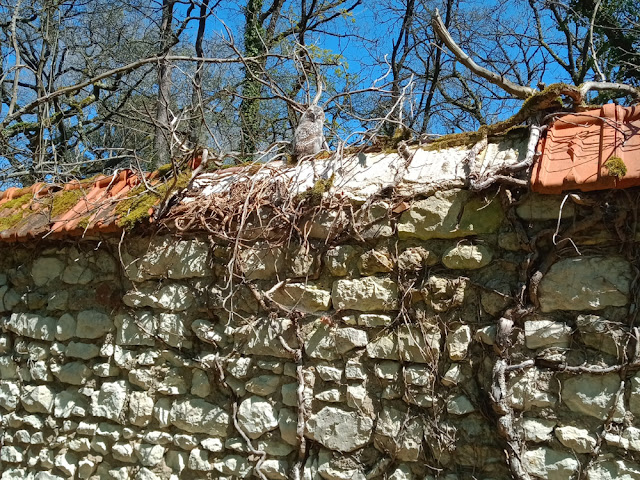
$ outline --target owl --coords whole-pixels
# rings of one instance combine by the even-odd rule
[[[323,109],[317,105],[311,105],[303,114],[294,135],[294,141],[293,154],[297,160],[302,159],[303,157],[315,155],[322,150],[324,142],[323,127],[325,116]]]

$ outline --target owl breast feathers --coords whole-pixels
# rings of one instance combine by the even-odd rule
[[[323,132],[323,126],[325,117],[323,109],[320,106],[312,105],[303,113],[298,126],[295,132],[294,139],[294,154],[297,159],[307,156],[315,155],[322,150],[324,141]]]

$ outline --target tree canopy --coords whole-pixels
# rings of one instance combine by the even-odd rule
[[[471,130],[511,117],[526,97],[558,81],[575,87],[590,82],[618,82],[632,89],[588,89],[579,102],[634,101],[639,83],[640,6],[631,0],[574,0],[564,3],[541,0],[518,0],[454,2],[447,0],[153,0],[0,0],[0,188],[43,180],[61,182],[129,167],[148,170],[208,147],[219,164],[286,157],[302,111],[318,93],[326,115],[325,135],[330,147],[375,142],[376,136],[413,138]],[[453,45],[433,28],[436,10]],[[572,109],[578,97],[569,95]],[[522,90],[504,88],[512,84]]]

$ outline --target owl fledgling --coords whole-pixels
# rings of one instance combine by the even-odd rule
[[[322,150],[324,142],[323,127],[325,116],[323,109],[317,105],[311,105],[303,114],[294,135],[294,140],[293,153],[296,159],[299,160],[307,156],[311,156],[316,154]]]

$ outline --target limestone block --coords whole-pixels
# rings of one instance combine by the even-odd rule
[[[187,347],[191,345],[191,343],[187,338],[189,333],[186,327],[183,316],[179,314],[167,313],[161,313],[158,317],[157,332],[158,337],[171,346],[178,348]]]
[[[177,368],[169,368],[164,374],[164,375],[157,385],[157,392],[168,395],[182,395],[187,393],[188,389],[185,377],[182,371]]]
[[[640,429],[632,426],[626,427],[622,433],[622,438],[628,442],[628,449],[634,451],[640,451]]]
[[[295,247],[294,249],[290,250],[287,256],[287,271],[289,276],[293,278],[306,278],[313,275],[317,270],[319,263],[319,258],[312,252],[303,247]]]
[[[197,448],[193,448],[189,454],[188,464],[188,468],[192,470],[199,471],[208,471],[213,470],[213,464],[209,460],[209,451]]]
[[[139,311],[132,316],[125,314],[119,314],[115,316],[114,321],[117,328],[116,344],[124,346],[134,346],[138,345],[151,346],[155,346],[155,341],[153,337],[157,330],[157,321],[151,312],[145,311]]]
[[[465,395],[459,395],[448,399],[446,406],[448,413],[454,415],[465,415],[473,412],[477,410],[469,398]]]
[[[565,201],[561,214],[560,209],[564,197],[556,195],[546,195],[530,193],[520,202],[516,208],[516,214],[525,221],[535,221],[558,220],[559,216],[564,219],[573,217],[575,213],[575,207],[573,201]]]
[[[57,365],[51,365],[51,370],[54,376],[61,382],[76,385],[83,385],[92,375],[92,371],[86,366],[84,362],[69,362],[61,366]]]
[[[346,401],[347,405],[368,416],[374,418],[375,414],[373,400],[369,393],[364,385],[347,385]]]
[[[331,292],[316,285],[311,283],[288,283],[288,284],[276,290],[271,296],[274,302],[289,308],[294,308],[303,312],[311,313],[329,310],[331,306]]]
[[[437,364],[440,351],[441,333],[438,327],[430,328],[428,326],[418,327],[407,325],[403,325],[397,329],[397,339],[399,355],[400,359],[407,362]]]
[[[599,310],[609,306],[624,306],[628,303],[630,284],[634,276],[630,264],[624,259],[620,257],[581,256],[581,257],[563,259],[553,264],[540,282],[538,294],[540,303],[540,307],[543,312],[550,312],[556,310]]]
[[[190,287],[185,285],[172,283],[173,284],[166,284],[158,289],[156,284],[142,284],[137,288],[126,293],[123,298],[123,302],[128,306],[138,308],[149,307],[173,311],[183,311],[189,308],[193,303],[195,299]]]
[[[448,333],[446,340],[446,344],[450,359],[454,361],[459,361],[464,359],[467,355],[468,349],[472,339],[472,335],[471,328],[467,325],[463,325]]]
[[[72,416],[82,416],[87,415],[89,410],[88,406],[88,402],[85,396],[79,393],[76,389],[72,388],[62,391],[55,395],[53,414],[57,418],[68,418]]]
[[[467,377],[463,371],[461,364],[458,363],[451,365],[451,366],[443,375],[441,379],[442,385],[449,387],[461,384],[464,382]]]
[[[97,345],[85,343],[75,342],[71,341],[66,347],[64,352],[67,357],[75,358],[79,358],[84,360],[88,360],[92,358],[98,357],[100,354],[100,350]]]
[[[526,471],[537,478],[552,480],[570,480],[579,467],[579,463],[573,454],[557,451],[545,447],[525,451],[523,458],[523,465]]]
[[[15,446],[3,446],[0,449],[0,460],[7,463],[21,463],[23,460],[24,454],[23,456],[24,451],[21,447]]]
[[[432,370],[428,367],[421,366],[417,365],[410,365],[404,367],[404,379],[405,383],[409,385],[422,386],[429,386],[433,385],[434,379],[434,375]]]
[[[286,350],[278,339],[278,336],[282,336],[288,345],[292,348],[298,348],[294,328],[293,330],[291,320],[283,318],[270,319],[266,318],[259,318],[256,323],[246,330],[248,334],[244,353],[251,355],[264,355],[282,358],[293,358],[292,353]],[[242,333],[237,330],[236,335]]]
[[[419,456],[421,448],[423,435],[423,427],[421,419],[412,415],[408,412],[402,411],[392,408],[384,408],[379,415],[374,436],[374,444],[377,449],[383,452],[390,452],[396,459],[404,461],[416,461]]]
[[[114,459],[123,462],[128,463],[132,463],[137,461],[134,454],[134,447],[129,443],[119,443],[114,444],[112,448],[113,456]]]
[[[248,381],[246,387],[247,391],[256,395],[263,396],[268,396],[275,392],[279,388],[280,384],[280,376],[276,375],[261,375],[256,377],[255,377]]]
[[[401,363],[390,361],[383,361],[377,363],[374,367],[374,374],[379,378],[385,380],[397,380],[398,378],[401,367]]]
[[[271,402],[257,396],[253,396],[244,400],[240,405],[238,409],[238,421],[242,429],[250,438],[255,439],[267,432],[273,430],[278,427],[277,414]]]
[[[94,392],[91,396],[91,414],[98,417],[103,417],[114,421],[118,421],[120,416],[125,408],[129,390],[128,383],[122,380],[111,382],[106,382],[101,385],[100,389]]]
[[[468,191],[455,189],[446,191],[438,191],[426,199],[413,202],[411,208],[402,214],[398,223],[398,237],[403,238],[418,238],[424,240],[436,238],[454,238],[487,233],[494,233],[499,227],[504,215],[500,206],[498,199],[485,200],[478,197],[469,200],[470,195]]]
[[[640,373],[636,373],[631,379],[631,385],[629,399],[629,409],[635,416],[640,416]]]
[[[617,373],[603,375],[581,374],[567,379],[563,382],[562,395],[562,399],[569,409],[575,412],[594,417],[602,420],[606,419],[614,404],[616,394],[620,386],[620,379]],[[624,406],[616,406],[616,410],[613,417],[614,421],[622,421],[624,414]]]
[[[314,395],[315,399],[322,402],[333,403],[338,403],[344,401],[344,395],[339,388],[332,388],[319,392]]]
[[[0,381],[0,406],[6,410],[11,411],[15,410],[18,404],[20,396],[20,391],[19,387],[17,383],[3,380],[4,381]]]
[[[77,325],[76,320],[71,314],[66,313],[61,316],[56,325],[55,339],[59,341],[64,341],[68,340],[74,336],[76,331]]]
[[[75,335],[80,338],[96,339],[103,336],[114,328],[113,322],[109,317],[109,316],[101,312],[93,310],[86,310],[78,313],[77,320],[77,325]]]
[[[244,457],[237,455],[228,455],[221,460],[213,464],[213,468],[223,474],[233,476],[239,478],[247,478],[253,467],[249,461]]]
[[[147,425],[151,422],[154,403],[153,398],[148,395],[147,392],[140,392],[136,391],[131,393],[129,397],[129,422],[134,425],[143,427]]]
[[[76,455],[69,451],[65,452],[64,450],[55,457],[54,463],[56,467],[69,476],[69,478],[73,478],[77,469],[78,459]]]
[[[420,270],[426,266],[431,266],[436,264],[439,260],[436,254],[422,247],[411,247],[404,250],[398,257],[398,268],[402,271],[416,271]]]
[[[219,438],[208,437],[201,440],[200,444],[205,450],[216,453],[224,451],[224,441]]]
[[[538,369],[532,368],[524,372],[509,379],[507,387],[508,391],[507,401],[510,406],[519,410],[528,411],[535,407],[554,407],[557,401],[556,396],[549,391],[551,387],[551,376],[541,373]]]
[[[365,276],[373,275],[377,273],[387,273],[393,271],[395,265],[391,256],[387,251],[377,250],[370,250],[361,255],[358,261],[358,268],[361,274]]]
[[[476,340],[481,342],[487,345],[493,345],[495,342],[495,338],[497,329],[495,325],[491,325],[482,327],[477,330],[474,337]]]
[[[468,282],[462,278],[451,278],[432,275],[426,280],[424,288],[420,291],[426,303],[437,312],[445,312],[462,305],[465,299],[468,288]]]
[[[583,343],[588,346],[617,357],[625,336],[620,324],[616,322],[611,322],[605,318],[597,315],[578,315],[575,322],[580,333],[580,337]]]
[[[61,275],[65,267],[64,263],[59,259],[51,257],[38,257],[33,263],[31,271],[31,276],[32,274],[34,284],[39,287],[43,286],[56,279]]]
[[[278,426],[280,433],[280,438],[290,445],[296,446],[300,443],[297,437],[297,413],[290,409],[282,407],[278,413]]]
[[[237,358],[232,358],[227,361],[226,370],[229,374],[239,379],[246,378],[249,374],[250,369],[252,361],[251,357],[239,357]]]
[[[577,453],[590,453],[594,451],[598,440],[586,429],[569,426],[563,426],[555,428],[555,434],[562,445],[573,450]]]
[[[135,450],[136,455],[140,463],[144,466],[149,467],[153,467],[161,463],[165,452],[165,448],[161,445],[140,444]]]
[[[322,210],[318,213],[314,213],[313,218],[304,223],[304,230],[309,232],[309,238],[325,240],[333,237],[342,230],[348,221],[346,213],[342,209],[338,210]]]
[[[10,380],[18,378],[18,372],[17,374],[18,366],[13,360],[11,356],[2,356],[0,359],[0,379],[5,380]]]
[[[321,379],[328,382],[340,382],[343,374],[343,369],[332,366],[326,365],[317,365],[316,370]]]
[[[562,322],[557,322],[550,320],[530,320],[525,322],[524,328],[525,330],[525,341],[527,348],[532,349],[552,347],[568,348],[571,338],[571,327]]]
[[[289,480],[289,464],[286,460],[274,459],[266,459],[262,464],[260,468],[265,477],[271,480]]]
[[[520,425],[523,433],[524,440],[537,443],[549,441],[556,423],[557,422],[551,420],[532,418],[522,418]]]
[[[46,317],[30,313],[13,313],[10,318],[5,324],[5,328],[17,334],[39,340],[53,341],[55,336],[57,319],[50,317]]]
[[[256,242],[253,247],[247,248],[241,251],[240,256],[240,264],[246,280],[268,280],[276,277],[277,273],[283,269],[285,259],[285,255],[281,247],[272,247],[266,242]]]
[[[457,245],[446,250],[443,255],[442,262],[447,268],[454,269],[473,270],[481,268],[489,264],[493,257],[491,250],[487,247],[483,245]]]
[[[325,255],[325,264],[329,272],[333,276],[346,276],[349,270],[349,266],[352,260],[357,255],[358,251],[356,247],[348,245],[340,245],[329,249]]]
[[[317,473],[320,477],[314,476],[313,478],[328,480],[365,480],[365,477],[361,467],[353,462],[341,462],[339,457],[333,459],[333,453],[327,450],[321,449],[317,457]]]
[[[333,307],[339,310],[350,309],[368,312],[369,311],[382,311],[395,310],[398,305],[398,288],[395,282],[387,278],[371,277],[351,280],[336,280],[333,285],[332,293]]]
[[[79,263],[72,263],[65,268],[62,274],[62,282],[72,285],[85,285],[89,283],[94,279],[94,275],[90,268],[86,266]]]
[[[5,294],[9,289],[10,288],[6,285],[2,285],[1,287],[0,285],[0,312],[4,312],[7,311],[4,304],[4,298]]]
[[[207,276],[210,272],[208,266],[209,244],[199,240],[184,240],[176,241],[175,236],[170,235],[163,237],[157,237],[152,240],[147,251],[138,264],[137,273],[134,280],[141,281],[153,278],[160,278],[181,279]]]
[[[192,379],[191,394],[202,398],[207,397],[211,391],[211,387],[209,379],[206,373],[202,370],[198,369],[193,369]]]
[[[319,323],[317,327],[307,338],[305,342],[305,351],[311,358],[315,358],[323,360],[334,360],[338,358],[343,354],[357,348],[366,346],[368,342],[368,338],[366,332],[350,327],[334,328],[331,326]]]
[[[635,480],[640,478],[640,465],[621,459],[605,459],[607,460],[595,462],[591,464],[587,472],[587,480]]]
[[[371,436],[373,425],[373,420],[367,417],[362,416],[355,412],[347,411],[337,407],[326,406],[316,413],[311,416],[307,422],[306,436],[318,442],[327,448],[343,452],[348,452],[353,451],[367,444]]]
[[[413,480],[415,478],[410,466],[406,464],[401,464],[396,467],[391,473],[388,478],[388,480]]]
[[[364,380],[367,378],[367,374],[365,370],[363,365],[357,360],[352,359],[348,360],[345,366],[345,377],[350,380]]]
[[[389,326],[393,321],[393,317],[389,315],[379,314],[360,314],[357,318],[357,324],[361,326],[370,328],[383,327]]]
[[[27,386],[23,386],[23,393],[21,398],[21,402],[26,411],[32,413],[49,413],[52,411],[55,397],[55,391],[50,387],[46,385],[32,386],[25,385]]]
[[[198,398],[181,398],[174,401],[168,416],[168,421],[175,426],[185,431],[192,433],[206,433],[218,436],[226,436],[229,422],[229,415],[222,408]],[[159,406],[157,402],[153,412],[155,417],[155,411]]]

